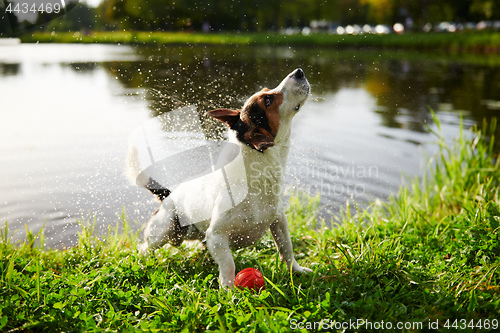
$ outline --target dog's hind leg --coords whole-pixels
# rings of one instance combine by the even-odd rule
[[[166,198],[162,203],[159,209],[154,214],[147,223],[144,232],[144,243],[140,245],[139,250],[144,253],[148,250],[159,248],[167,243],[167,242],[174,246],[179,246],[183,241],[189,229],[189,226],[182,227],[179,222],[175,210],[174,203],[170,198]]]

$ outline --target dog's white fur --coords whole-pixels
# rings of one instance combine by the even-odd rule
[[[279,109],[279,127],[273,137],[272,143],[259,150],[245,142],[242,142],[235,130],[229,129],[229,141],[239,146],[245,168],[227,166],[225,170],[231,179],[246,179],[247,181],[243,186],[247,186],[246,198],[231,209],[222,209],[223,204],[230,200],[226,186],[218,178],[206,177],[182,184],[164,199],[157,213],[148,221],[144,233],[144,242],[139,248],[143,253],[162,246],[169,241],[175,245],[179,245],[183,239],[205,239],[207,248],[219,267],[220,284],[225,287],[232,287],[235,279],[235,264],[230,250],[248,246],[254,244],[270,229],[282,259],[292,271],[303,273],[310,272],[310,269],[302,267],[295,260],[282,198],[283,177],[289,149],[292,119],[309,95],[310,87],[302,71],[298,69],[289,75],[273,90],[264,90],[247,99],[243,110],[263,93],[274,94],[282,99]],[[201,221],[193,221],[195,228],[188,226],[189,230],[183,234],[182,239],[172,241],[172,235],[176,235],[176,223],[179,228],[179,218],[184,219],[183,225],[189,224],[190,213],[201,206],[210,212],[210,217]],[[179,212],[184,212],[181,218]]]

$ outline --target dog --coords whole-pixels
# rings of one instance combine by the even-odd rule
[[[310,269],[301,266],[295,261],[282,194],[284,171],[289,151],[292,120],[310,95],[310,86],[302,69],[298,68],[285,77],[281,83],[272,90],[265,88],[251,96],[239,110],[219,109],[209,111],[208,115],[226,124],[228,128],[228,141],[238,146],[240,151],[241,164],[232,167],[228,165],[225,169],[226,174],[233,179],[242,180],[240,184],[233,185],[233,193],[227,193],[227,185],[218,177],[206,176],[182,184],[173,191],[159,186],[153,179],[145,186],[161,200],[162,204],[147,223],[144,232],[144,243],[139,246],[139,251],[145,254],[168,243],[177,247],[185,240],[200,240],[206,242],[206,247],[219,267],[219,281],[222,287],[232,288],[235,280],[235,265],[231,251],[255,244],[269,229],[282,259],[293,272],[310,273]],[[200,207],[209,213],[202,220],[193,218],[193,212]],[[243,197],[235,203],[233,197],[238,189],[243,189]],[[232,206],[228,204],[229,200],[233,201]]]

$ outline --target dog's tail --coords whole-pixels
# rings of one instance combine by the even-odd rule
[[[126,162],[126,176],[131,183],[145,188],[158,197],[159,200],[162,201],[170,195],[171,191],[160,184],[152,178],[146,175],[142,174],[143,170],[141,167],[138,150],[136,146],[130,143],[129,145]]]
[[[162,186],[152,178],[149,178],[149,182],[146,184],[145,188],[158,197],[159,200],[162,201],[167,197],[170,195],[171,191],[168,189]]]

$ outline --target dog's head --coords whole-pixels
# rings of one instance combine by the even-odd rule
[[[310,86],[305,76],[303,71],[299,68],[290,73],[275,89],[271,90],[265,88],[251,96],[245,103],[242,109],[237,110],[223,109],[212,110],[208,112],[209,115],[227,124],[232,130],[236,131],[238,140],[261,152],[270,147],[274,146],[275,142],[280,135],[280,133],[289,132],[291,123],[290,121],[300,108],[305,102],[310,92]]]

